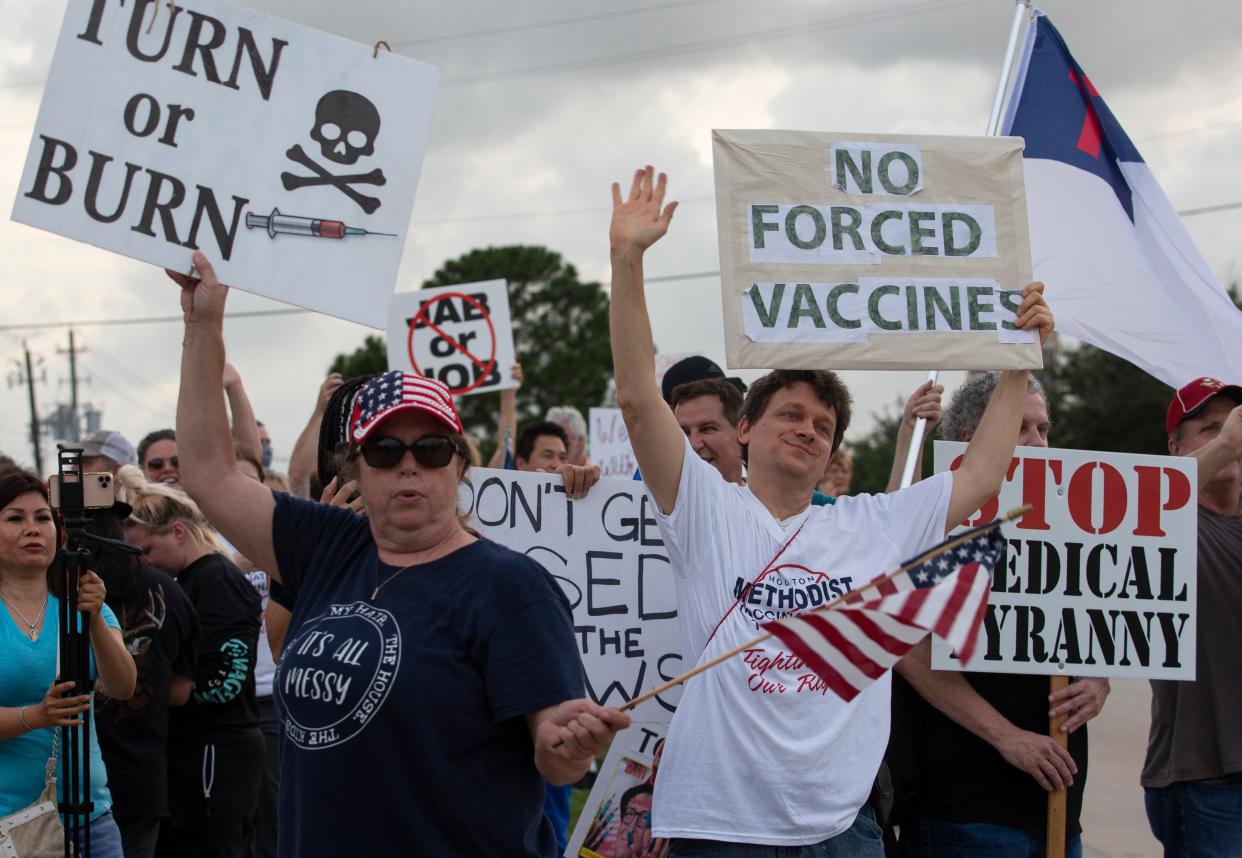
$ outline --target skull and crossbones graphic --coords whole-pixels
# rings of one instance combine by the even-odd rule
[[[325,94],[317,104],[314,125],[310,133],[310,138],[318,143],[323,157],[340,165],[354,165],[360,158],[373,154],[375,141],[380,129],[380,115],[372,102],[360,94],[343,90],[334,90]],[[387,182],[382,170],[377,168],[365,173],[337,175],[311,158],[300,145],[295,145],[285,153],[289,159],[312,171],[313,175],[300,175],[288,172],[281,172],[282,185],[289,191],[311,186],[332,185],[370,214],[381,206],[380,199],[357,192],[352,185],[363,184],[381,186]]]

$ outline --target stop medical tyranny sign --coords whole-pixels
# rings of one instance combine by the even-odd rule
[[[972,661],[971,670],[986,672],[1192,680],[1195,672],[1197,517],[1195,460],[1190,458],[1018,447],[999,495],[965,524],[974,527],[1025,503],[1033,508],[1017,521],[1003,525],[1008,554],[995,570],[984,625],[982,652]],[[956,469],[967,445],[936,441],[935,470]],[[933,668],[961,670],[946,644],[933,640]]]

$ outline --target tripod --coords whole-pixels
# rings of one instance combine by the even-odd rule
[[[126,543],[95,535],[85,529],[91,520],[84,491],[84,476],[81,472],[81,449],[62,449],[58,458],[59,496],[56,500],[65,525],[67,540],[65,547],[58,551],[60,592],[58,624],[59,632],[58,681],[74,681],[73,694],[91,694],[95,683],[92,667],[89,619],[78,607],[77,590],[82,573],[90,569],[94,555],[85,542],[103,543],[126,553],[141,554],[140,550]],[[64,857],[90,856],[90,818],[95,806],[91,800],[90,754],[91,709],[82,713],[80,725],[60,726],[61,762],[61,797],[59,808],[64,820]]]

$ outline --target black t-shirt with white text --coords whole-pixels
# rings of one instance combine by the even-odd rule
[[[273,687],[283,724],[278,850],[284,858],[336,855],[441,855],[554,856],[556,838],[542,814],[545,786],[534,764],[534,745],[524,715],[583,695],[584,682],[567,599],[550,575],[533,560],[483,538],[435,561],[403,569],[380,563],[368,521],[347,510],[277,494],[272,538],[283,586],[296,604]]]

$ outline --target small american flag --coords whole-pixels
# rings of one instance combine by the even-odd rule
[[[462,425],[453,404],[448,388],[439,381],[399,370],[392,370],[370,380],[357,394],[352,421],[352,441],[359,443],[385,418],[393,413],[404,410],[415,410],[430,414],[455,433],[463,433]]]
[[[848,702],[895,664],[930,631],[950,643],[964,664],[973,656],[986,607],[992,569],[1003,555],[1005,540],[996,521],[979,528],[964,542],[961,534],[926,551],[866,591],[860,591],[826,607],[763,625],[824,681],[827,686]]]

